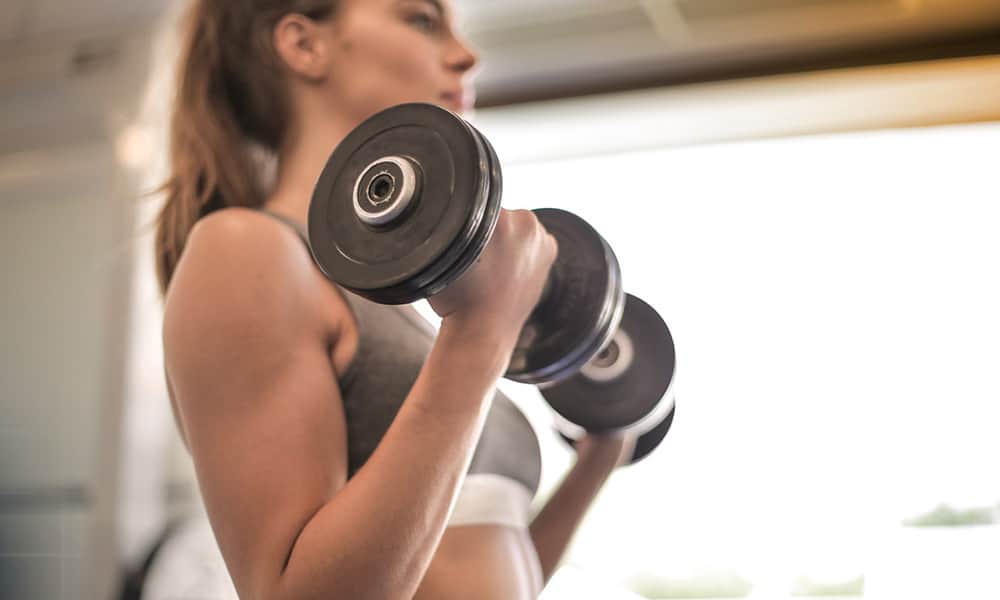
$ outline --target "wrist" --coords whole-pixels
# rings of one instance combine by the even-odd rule
[[[618,456],[593,452],[578,453],[575,462],[573,466],[573,470],[599,475],[606,477],[613,473],[619,463]]]
[[[617,467],[628,463],[634,451],[637,438],[633,434],[613,433],[606,434],[588,434],[576,442],[577,461],[583,463],[590,468],[611,472]]]
[[[444,317],[441,322],[437,343],[444,344],[457,351],[466,367],[484,369],[498,377],[505,374],[517,337],[489,320],[456,315]]]

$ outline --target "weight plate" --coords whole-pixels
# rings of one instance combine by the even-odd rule
[[[656,449],[665,438],[671,428],[675,412],[675,408],[671,402],[672,408],[665,418],[651,430],[641,435],[638,439],[629,464],[635,464],[647,457],[652,451]]]
[[[370,117],[350,133],[332,153],[319,178],[310,204],[309,233],[315,259],[327,277],[340,285],[374,301],[387,304],[406,304],[428,295],[428,290],[440,287],[442,273],[454,272],[455,262],[463,258],[467,248],[481,233],[490,185],[490,160],[479,135],[461,118],[447,110],[433,105],[415,103],[395,106]],[[389,157],[398,157],[411,162],[419,173],[420,185],[403,214],[378,228],[361,220],[355,209],[355,191],[367,189],[359,184],[372,166]]]
[[[664,413],[671,409],[668,392],[674,379],[676,364],[674,341],[668,327],[654,309],[635,296],[627,295],[619,329],[615,333],[615,340],[574,376],[552,384],[541,386],[540,391],[554,411],[563,419],[588,431],[599,432],[618,430],[633,427],[644,433],[665,417]],[[630,348],[624,353],[622,339],[627,339]],[[618,361],[631,361],[623,367]],[[612,361],[608,359],[617,352]]]
[[[450,267],[434,281],[425,285],[428,297],[443,289],[456,280],[475,264],[493,234],[500,214],[502,195],[502,175],[500,162],[489,140],[470,124],[468,124],[475,134],[483,147],[487,171],[489,177],[484,209],[478,226],[470,226],[467,230],[468,234],[457,242],[454,259]]]
[[[541,223],[557,240],[559,249],[545,294],[526,322],[511,358],[506,378],[525,383],[542,383],[558,381],[574,374],[606,345],[620,322],[625,302],[619,262],[605,240],[585,221],[572,213],[557,209],[540,209],[533,211]]]
[[[673,401],[670,402],[671,409],[664,419],[657,424],[654,428],[641,435],[636,441],[636,445],[628,462],[629,465],[633,465],[639,462],[645,458],[662,443],[671,428],[674,417],[675,410]],[[560,437],[568,444],[574,448],[576,447],[577,440],[568,436],[564,433],[559,433]]]

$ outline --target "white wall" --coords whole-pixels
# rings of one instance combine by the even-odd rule
[[[6,117],[0,149],[0,263],[3,269],[0,419],[0,598],[108,598],[118,590],[119,578],[115,528],[122,407],[126,377],[129,294],[133,249],[133,212],[139,190],[133,173],[122,167],[117,139],[120,129],[133,115],[146,72],[148,34],[135,29],[115,40],[121,53],[92,72],[74,73],[68,66],[73,51],[56,42],[41,49],[34,47],[4,55],[0,104]]]
[[[622,262],[625,288],[652,303],[671,327],[678,347],[677,417],[661,450],[637,467],[615,475],[577,539],[570,561],[590,570],[627,579],[643,570],[682,580],[700,573],[733,571],[749,579],[760,597],[785,597],[798,576],[844,581],[865,575],[885,597],[933,598],[954,590],[1000,590],[1000,576],[980,558],[1000,551],[1000,526],[976,535],[938,534],[933,545],[899,528],[903,521],[945,502],[957,507],[1000,506],[1000,384],[995,375],[1000,359],[1000,282],[995,275],[1000,248],[1000,203],[996,159],[1000,152],[1000,123],[818,136],[687,147],[518,164],[504,170],[506,207],[556,206],[578,212],[604,234]],[[566,459],[557,441],[548,440],[546,487],[551,490]],[[522,403],[542,402],[532,389],[514,387]],[[925,569],[936,557],[936,571]]]
[[[1000,578],[979,557],[1000,555],[1000,527],[980,531],[903,529],[901,522],[947,502],[955,508],[990,507],[999,513],[1000,391],[993,373],[1000,359],[996,258],[1000,253],[996,156],[1000,155],[1000,61],[987,57],[707,84],[483,111],[474,121],[494,144],[504,165],[505,207],[559,206],[581,214],[608,238],[622,262],[626,289],[652,303],[671,326],[678,346],[677,419],[663,449],[638,468],[616,475],[578,537],[570,561],[590,571],[626,580],[641,572],[679,582],[736,577],[751,581],[759,597],[784,597],[799,576],[837,584],[863,575],[873,597],[942,597],[971,591],[999,596]],[[571,458],[555,439],[544,440],[546,455],[543,492],[552,489]],[[543,431],[549,426],[540,399],[531,389],[507,385]]]

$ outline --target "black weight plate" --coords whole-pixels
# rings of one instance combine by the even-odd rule
[[[670,411],[662,421],[649,431],[641,435],[638,439],[628,464],[633,465],[639,462],[645,458],[662,443],[671,428],[674,417],[675,407],[671,407]],[[559,433],[560,437],[568,444],[575,449],[577,440],[570,437],[563,433]]]
[[[541,224],[556,238],[559,248],[550,276],[550,284],[545,295],[526,322],[511,358],[506,378],[525,383],[552,382],[571,376],[598,353],[618,327],[624,306],[624,295],[619,264],[612,250],[599,234],[583,219],[567,211],[547,208],[534,211]]]
[[[461,256],[481,223],[489,183],[488,160],[480,138],[461,118],[447,110],[433,105],[414,103],[392,107],[369,118],[350,133],[332,153],[318,180],[310,206],[309,235],[316,261],[329,279],[376,302],[397,304],[411,302],[426,295],[425,287],[450,268],[457,256]],[[416,164],[422,177],[421,188],[406,216],[383,228],[375,229],[361,221],[354,212],[353,195],[358,178],[370,164],[385,156],[403,156]]]
[[[655,427],[649,431],[641,435],[638,439],[629,464],[635,464],[642,460],[655,450],[665,438],[671,428],[675,412],[675,407],[670,410],[666,417]]]
[[[485,248],[495,229],[501,209],[502,193],[502,175],[500,162],[490,142],[472,125],[468,124],[482,145],[489,175],[485,207],[478,226],[468,228],[469,235],[463,238],[456,244],[455,257],[448,270],[440,274],[437,279],[425,286],[427,295],[432,295],[446,287],[473,266]]]
[[[564,380],[540,388],[541,393],[552,408],[564,419],[592,432],[617,430],[634,426],[657,410],[664,408],[661,404],[674,378],[676,363],[674,342],[669,329],[655,310],[637,297],[627,294],[620,328],[631,342],[631,361],[620,375],[609,380],[599,381],[587,376],[582,372]]]

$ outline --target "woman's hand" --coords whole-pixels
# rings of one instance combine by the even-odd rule
[[[428,300],[436,313],[446,320],[472,323],[476,329],[486,328],[504,332],[513,344],[525,322],[537,303],[557,253],[557,244],[531,211],[523,210],[510,211],[502,210],[492,237],[476,264],[458,280]]]
[[[614,432],[603,434],[588,433],[576,441],[577,464],[592,465],[598,468],[602,467],[610,471],[629,462],[634,451],[638,436],[633,433]]]

